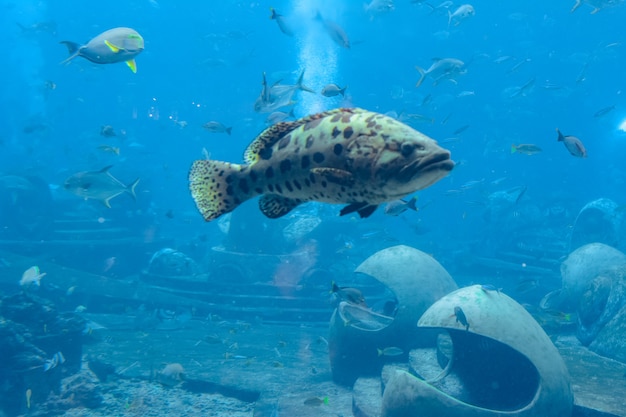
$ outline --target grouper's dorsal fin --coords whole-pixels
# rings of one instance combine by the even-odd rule
[[[246,164],[251,164],[255,163],[260,159],[269,159],[271,156],[271,148],[286,135],[301,126],[307,124],[311,124],[311,128],[315,127],[320,120],[326,117],[346,113],[352,114],[365,112],[364,110],[355,108],[353,109],[340,108],[307,116],[303,118],[293,121],[280,122],[271,126],[264,131],[249,145],[244,154],[244,159]]]
[[[268,159],[271,155],[271,147],[275,144],[284,136],[299,126],[300,126],[299,121],[292,122],[280,122],[273,125],[261,133],[248,147],[244,153],[244,160],[246,164],[252,164],[261,159]]]

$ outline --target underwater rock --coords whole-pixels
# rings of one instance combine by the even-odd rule
[[[160,276],[170,277],[183,276],[193,276],[199,272],[198,267],[195,261],[183,253],[170,248],[163,248],[154,254],[150,260],[149,263],[148,273]]]
[[[554,417],[571,416],[573,400],[567,369],[558,351],[549,338],[528,312],[514,300],[502,293],[484,290],[480,285],[455,290],[433,304],[419,320],[418,327],[442,330],[447,330],[453,343],[451,357],[438,375],[427,380],[421,379],[405,371],[397,371],[387,382],[383,396],[382,416],[387,417],[417,415],[424,417],[444,415],[448,417],[504,415],[519,417]],[[433,372],[416,369],[418,375]],[[420,367],[429,365],[418,363]]]
[[[418,329],[414,324],[431,303],[458,287],[447,272],[432,256],[408,246],[398,245],[380,251],[371,256],[358,266],[355,272],[369,275],[383,284],[395,294],[397,308],[394,316],[387,316],[353,304],[342,302],[334,312],[330,323],[329,346],[329,357],[334,381],[341,384],[352,385],[358,377],[378,374],[386,362],[407,356],[409,349],[433,343],[436,333],[425,329]],[[397,357],[390,358],[378,351],[393,347],[403,352]]]
[[[621,309],[617,312],[613,318],[604,326],[595,339],[589,346],[589,349],[600,355],[626,363],[626,305],[622,305]]]
[[[626,363],[626,264],[603,272],[598,275],[590,282],[581,296],[577,311],[579,319],[579,325],[576,336],[582,344],[589,346],[590,350],[603,356],[621,361]]]
[[[596,242],[605,244],[610,246],[617,247],[624,236],[620,236],[620,227],[623,221],[623,214],[618,208],[618,204],[611,200],[606,198],[600,198],[586,204],[580,211],[576,218],[570,238],[570,248],[573,250],[587,244]]]
[[[617,266],[626,265],[626,255],[614,248],[601,243],[592,243],[583,246],[571,252],[561,265],[562,289],[562,302],[565,307],[575,308],[578,304],[580,298],[590,282],[602,272]]]
[[[116,374],[115,366],[111,364],[98,359],[93,358],[92,360],[91,358],[87,360],[87,365],[90,371],[97,377],[99,381],[103,382],[107,381],[108,376]]]
[[[69,401],[75,407],[84,407],[94,409],[101,406],[103,399],[100,386],[97,379],[88,372],[81,372],[66,378],[62,382],[62,390],[61,397]]]
[[[304,214],[299,216],[291,223],[286,226],[283,230],[283,236],[287,242],[298,242],[318,227],[323,222],[319,216]]]
[[[577,337],[583,345],[588,345],[595,340],[598,335],[610,321],[615,327],[618,313],[626,303],[626,264],[602,272],[590,281],[581,296],[576,310],[579,320],[577,332]],[[614,342],[598,342],[592,350],[609,357],[615,358],[613,351]],[[618,334],[614,335],[622,338],[623,334]],[[603,353],[598,350],[599,346],[603,346],[600,349]]]
[[[0,410],[4,410],[9,415],[18,415],[26,412],[29,404],[34,408],[45,401],[49,393],[59,391],[62,372],[76,372],[80,367],[82,352],[82,334],[85,324],[83,319],[72,313],[59,314],[50,302],[25,292],[2,298],[0,302],[0,352],[4,364],[0,369]],[[30,390],[29,400],[25,401],[25,393]]]
[[[102,389],[97,379],[92,373],[87,370],[83,370],[80,372],[70,376],[62,380],[61,389],[59,393],[50,395],[47,400],[42,406],[47,415],[63,414],[68,410],[74,408],[81,408],[96,409],[102,406],[103,400]]]

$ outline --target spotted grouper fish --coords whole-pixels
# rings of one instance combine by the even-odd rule
[[[450,152],[438,146],[434,140],[391,117],[357,108],[342,108],[316,114],[294,121],[277,123],[266,130],[250,144],[244,154],[245,165],[212,160],[199,160],[194,162],[189,173],[190,192],[206,222],[232,211],[245,201],[260,195],[259,207],[268,218],[280,218],[303,202],[314,201],[347,205],[340,211],[341,215],[356,212],[363,218],[370,216],[379,204],[399,199],[418,190],[428,187],[449,173],[454,165],[450,158]]]

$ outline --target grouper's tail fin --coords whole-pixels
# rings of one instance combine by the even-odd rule
[[[246,178],[239,174],[246,166],[211,160],[197,160],[193,164],[189,173],[189,185],[192,197],[198,209],[206,221],[211,221],[222,215],[232,211],[244,201],[252,197],[251,191],[248,187]]]
[[[68,63],[77,56],[79,55],[80,49],[82,45],[79,44],[74,42],[68,41],[61,41],[60,43],[65,45],[68,49],[69,54],[70,56],[60,63],[62,64],[66,64]]]

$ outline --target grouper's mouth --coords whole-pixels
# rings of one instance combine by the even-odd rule
[[[453,169],[455,164],[450,158],[450,152],[446,150],[441,150],[417,159],[403,167],[398,174],[398,179],[407,182],[412,180],[417,177],[428,176],[433,178],[429,185],[448,174]]]

